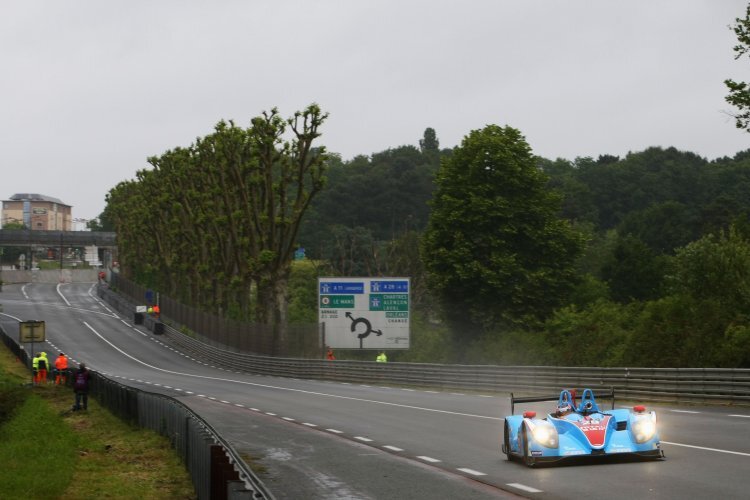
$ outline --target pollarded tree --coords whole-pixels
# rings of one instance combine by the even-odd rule
[[[575,280],[574,262],[583,247],[583,238],[572,229],[568,222],[557,219],[561,197],[546,188],[547,176],[537,168],[537,162],[520,131],[513,128],[490,125],[481,130],[472,131],[450,157],[443,161],[436,180],[436,192],[431,204],[432,212],[422,243],[422,254],[432,289],[460,340],[475,337],[486,331],[497,331],[509,325],[530,325],[546,316],[565,299]]]
[[[297,244],[300,223],[313,198],[324,187],[327,156],[325,147],[313,147],[327,114],[314,104],[285,121],[275,108],[255,118],[249,130],[221,121],[213,133],[188,148],[179,148],[148,159],[154,169],[138,171],[137,182],[122,183],[109,192],[106,210],[117,230],[122,262],[128,266],[128,276],[215,312],[244,319],[251,318],[274,327],[277,348],[283,347],[287,318],[287,286],[293,254]]]

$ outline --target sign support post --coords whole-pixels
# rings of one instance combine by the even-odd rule
[[[46,342],[46,325],[44,321],[36,320],[19,321],[19,344],[31,343],[31,357],[32,365],[31,369],[32,375],[31,374],[32,380],[31,385],[34,385],[33,361],[35,349],[34,348],[36,342]]]

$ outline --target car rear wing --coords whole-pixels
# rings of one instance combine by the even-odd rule
[[[534,402],[557,401],[559,400],[560,396],[559,394],[554,396],[541,396],[519,397],[515,397],[511,391],[510,395],[511,405],[511,414],[515,414],[514,407],[516,403],[529,403]],[[611,399],[612,403],[612,409],[615,409],[615,392],[612,386],[608,391],[602,390],[594,391],[594,395],[595,399]],[[580,392],[575,392],[581,395],[583,391]]]

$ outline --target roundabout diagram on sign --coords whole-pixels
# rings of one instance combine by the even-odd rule
[[[382,335],[382,330],[374,330],[370,322],[367,318],[362,317],[354,318],[351,313],[347,312],[345,316],[352,321],[350,328],[351,332],[355,334],[358,330],[361,332],[356,335],[360,340],[360,345],[363,339],[367,337],[372,333],[374,333],[378,336]],[[361,328],[360,325],[364,325],[364,329]]]

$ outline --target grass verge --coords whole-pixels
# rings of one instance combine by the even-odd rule
[[[195,499],[196,495],[186,468],[171,446],[168,439],[154,432],[124,423],[90,397],[87,412],[70,412],[74,397],[70,388],[52,385],[21,387],[29,382],[29,372],[6,348],[0,347],[0,426],[0,499],[52,499],[63,498],[92,499],[96,498]]]

